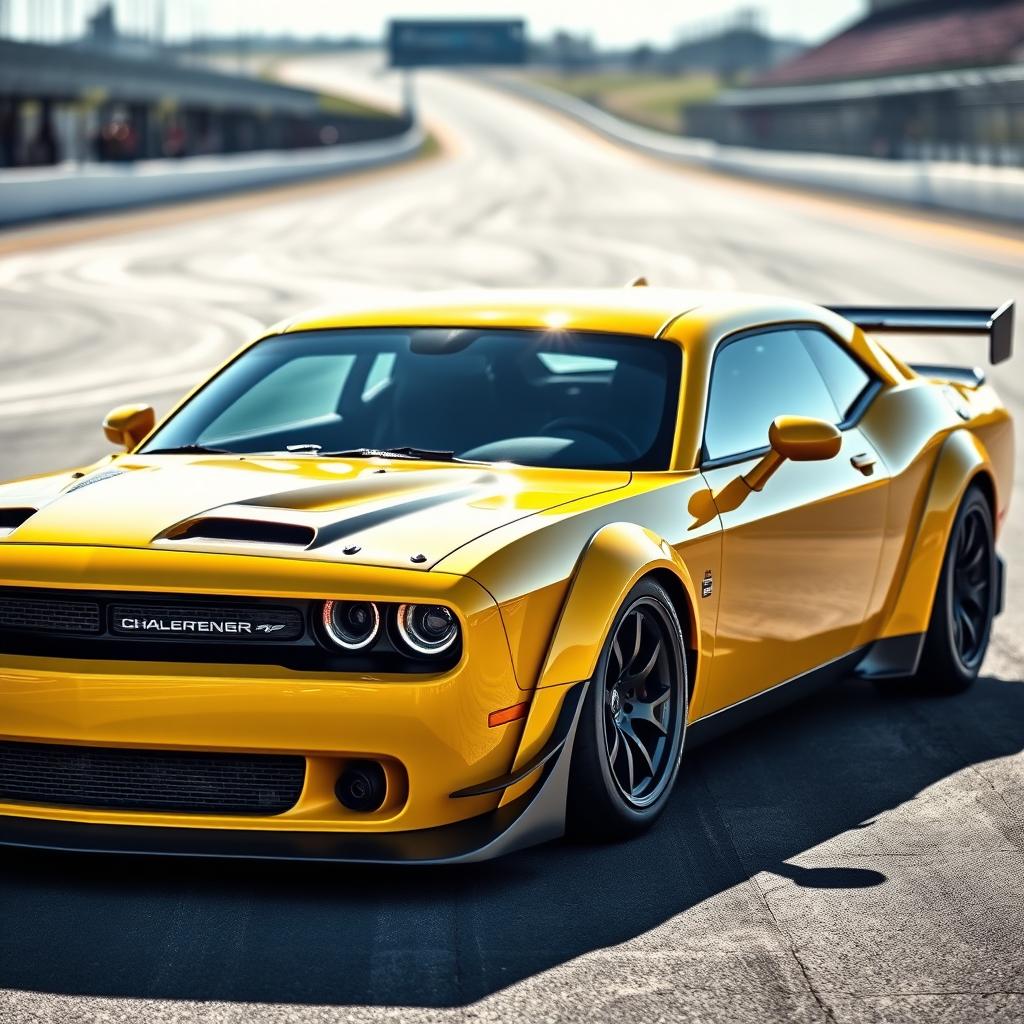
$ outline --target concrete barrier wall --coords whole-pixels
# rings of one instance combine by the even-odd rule
[[[609,138],[660,157],[752,177],[954,211],[1024,222],[1024,173],[1023,169],[925,161],[896,161],[795,152],[781,152],[720,145],[711,141],[677,136],[633,124],[577,98],[537,84],[504,76],[490,76],[487,81],[556,109]]]
[[[129,164],[92,164],[37,168],[7,169],[0,171],[0,224],[12,224],[45,218],[190,198],[241,189],[302,180],[385,165],[413,156],[422,147],[425,136],[420,126],[415,125],[402,134],[388,139],[303,150],[264,152],[142,161]]]

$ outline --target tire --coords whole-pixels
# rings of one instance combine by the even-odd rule
[[[912,689],[921,694],[948,695],[964,692],[976,680],[987,650],[998,600],[998,573],[992,514],[987,498],[978,486],[972,485],[964,496],[951,529],[920,663],[912,682]]]
[[[614,620],[581,711],[572,757],[567,808],[567,832],[574,839],[609,841],[635,836],[650,827],[663,811],[678,775],[685,735],[689,686],[682,628],[668,593],[652,579],[643,579],[629,592]]]

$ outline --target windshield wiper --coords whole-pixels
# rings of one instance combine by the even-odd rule
[[[236,455],[240,453],[232,451],[226,449],[195,444],[180,445],[182,446],[153,449],[144,451],[138,454],[143,455],[188,454],[227,454]]]
[[[392,448],[357,448],[335,451],[322,451],[317,444],[296,444],[286,446],[286,451],[275,454],[308,454],[326,458],[371,458],[375,457],[392,458],[426,461],[456,461],[454,451],[429,450],[408,446]],[[239,452],[221,448],[195,444],[187,444],[182,446],[161,448],[140,452],[144,455],[191,454],[225,454],[238,455]]]
[[[392,448],[356,448],[338,451],[318,452],[318,457],[360,458],[371,458],[376,457],[391,458],[395,457],[423,461],[456,461],[454,451],[441,451],[405,446]]]

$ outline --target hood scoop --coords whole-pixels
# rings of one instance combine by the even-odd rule
[[[20,507],[22,508],[0,508],[0,538],[10,535],[33,515],[37,512],[36,508]]]
[[[192,521],[183,528],[167,535],[169,541],[203,541],[234,542],[307,548],[317,536],[313,527],[297,524],[225,517],[208,517]]]

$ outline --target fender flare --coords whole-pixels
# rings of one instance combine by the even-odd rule
[[[918,525],[917,533],[894,601],[878,637],[883,638],[924,634],[928,629],[942,565],[954,518],[965,493],[972,482],[984,474],[994,493],[997,485],[990,458],[980,440],[969,430],[961,429],[951,433],[942,444],[932,474],[927,497]]]
[[[594,673],[600,651],[608,635],[614,618],[625,597],[640,578],[654,570],[672,572],[684,589],[689,607],[687,616],[679,615],[692,638],[700,635],[697,614],[697,591],[686,566],[672,546],[651,531],[632,523],[619,522],[603,526],[591,537],[576,566],[537,684],[538,689],[589,680]]]
[[[564,702],[580,683],[591,680],[601,651],[622,601],[640,578],[658,569],[672,573],[685,592],[689,612],[682,624],[691,631],[690,637],[700,637],[695,588],[685,564],[672,546],[649,530],[632,523],[621,522],[604,525],[591,538],[578,560],[530,704],[530,708],[513,766],[517,778],[504,793],[499,803],[503,807],[529,791],[540,777],[541,767],[519,777],[518,772],[542,752],[552,733]]]

